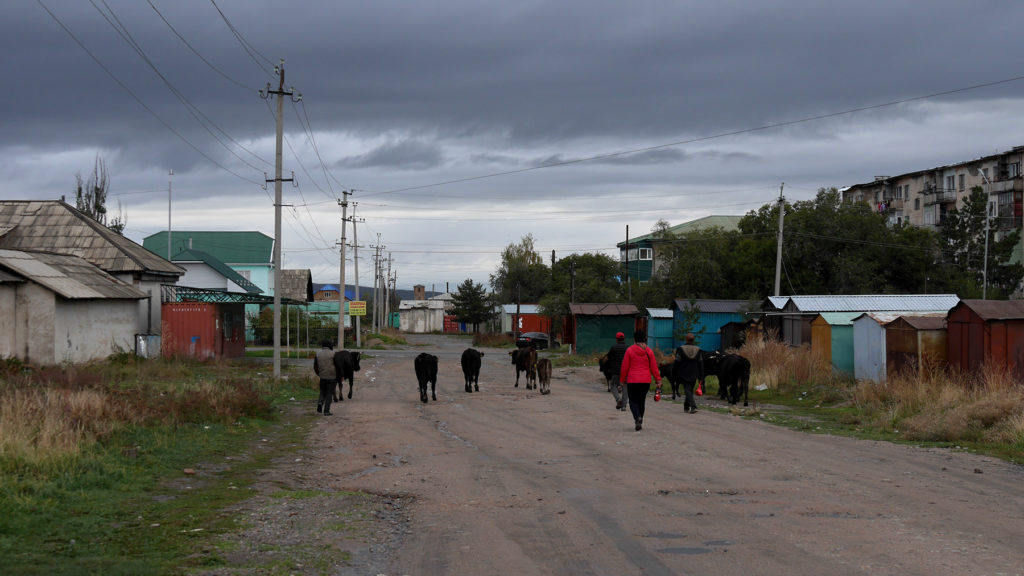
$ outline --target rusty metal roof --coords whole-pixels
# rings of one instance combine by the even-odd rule
[[[575,315],[596,316],[638,316],[640,313],[638,308],[632,304],[610,303],[585,303],[581,304],[569,304],[571,314]]]
[[[73,256],[34,252],[17,251],[0,249],[0,266],[13,273],[47,288],[66,299],[140,299],[148,297],[147,294],[117,279],[81,258]]]
[[[179,277],[185,273],[183,269],[147,250],[140,245],[109,229],[62,201],[0,201],[0,249],[61,254],[77,256],[111,274],[137,272],[173,277]]]
[[[901,319],[916,330],[940,330],[946,328],[946,314],[932,314],[928,315],[902,315],[898,318]]]
[[[715,313],[737,313],[749,307],[749,302],[744,300],[694,299],[696,307],[700,312],[708,314]],[[674,305],[676,309],[685,310],[689,305],[689,300],[685,299],[674,299]]]
[[[973,311],[983,320],[995,320],[1024,319],[1024,300],[981,300],[974,299],[970,300],[964,300],[960,303]]]

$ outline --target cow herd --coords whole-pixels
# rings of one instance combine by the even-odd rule
[[[709,352],[701,351],[705,376],[716,375],[719,382],[719,398],[735,405],[742,395],[744,407],[748,405],[749,380],[751,365],[747,359],[735,353]],[[552,362],[546,358],[538,358],[537,350],[533,346],[509,351],[511,362],[515,368],[516,378],[514,387],[518,387],[520,376],[525,373],[525,387],[529,390],[536,389],[543,395],[549,394],[552,369]],[[431,399],[437,402],[436,389],[438,373],[438,356],[427,353],[421,353],[414,358],[415,373],[419,388],[421,402],[426,403]],[[338,379],[333,401],[341,401],[344,397],[344,382],[348,381],[347,398],[352,399],[354,372],[360,371],[360,353],[342,350],[335,353],[333,361]],[[468,347],[461,355],[460,363],[465,380],[464,389],[466,393],[479,392],[479,378],[484,352]],[[659,370],[671,386],[673,398],[681,395],[679,389],[680,383],[675,380],[673,362],[659,364]],[[600,359],[600,370],[605,373],[605,356]]]

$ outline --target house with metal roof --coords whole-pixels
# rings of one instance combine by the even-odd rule
[[[647,282],[664,263],[664,258],[661,254],[660,248],[673,237],[678,237],[694,231],[717,229],[728,231],[738,230],[738,225],[743,216],[733,215],[711,215],[668,228],[664,233],[650,233],[620,242],[616,245],[620,251],[620,260],[624,278],[628,277],[632,281]]]
[[[506,304],[499,306],[499,316],[500,332],[507,334],[514,334],[526,332],[538,332],[549,333],[551,324],[550,319],[542,314],[538,304]]]
[[[0,202],[0,249],[34,252],[45,252],[79,257],[117,279],[142,291],[148,297],[137,301],[135,334],[159,335],[161,327],[161,285],[176,283],[185,270],[104,226],[63,201],[26,201],[9,200]]]
[[[263,290],[223,262],[212,255],[199,250],[185,250],[174,255],[173,262],[185,269],[185,273],[178,282],[179,285],[199,288],[256,294],[262,294]]]
[[[782,317],[781,338],[795,347],[811,343],[811,323],[818,314],[824,312],[931,312],[950,309],[959,302],[959,297],[954,294],[924,295],[841,295],[789,296],[788,301],[782,310],[776,313]]]
[[[947,339],[948,361],[951,369],[967,372],[976,372],[985,364],[1007,367],[1017,378],[1024,378],[1024,300],[997,301],[996,300],[962,300],[949,311],[947,319]]]
[[[721,330],[723,326],[735,322],[744,322],[747,318],[745,312],[750,306],[750,302],[743,300],[695,299],[697,300],[675,299],[672,308],[674,319],[674,332],[675,340],[672,347],[682,346],[685,332],[694,333],[696,345],[707,351],[722,350]],[[692,322],[687,317],[696,312],[696,316]],[[696,309],[691,311],[691,303]]]
[[[664,354],[669,354],[673,353],[675,347],[674,330],[674,318],[673,311],[668,308],[647,308],[647,346]]]
[[[261,289],[263,293],[273,295],[273,238],[257,231],[171,231],[170,253],[175,256],[182,251],[198,250],[212,256],[228,266]],[[168,231],[162,231],[143,238],[143,245],[146,249],[158,255],[166,257],[168,250]]]
[[[610,303],[569,304],[570,314],[565,320],[565,328],[563,332],[564,343],[572,344],[574,353],[584,353],[605,352],[616,342],[615,335],[619,331],[625,334],[627,343],[631,342],[633,332],[644,323],[639,310],[634,304]]]
[[[81,362],[104,358],[117,352],[134,350],[135,346],[138,305],[149,294],[112,276],[80,257],[39,252],[0,249],[0,308],[6,312],[0,315],[0,357],[13,357],[27,362],[46,365],[67,362]]]

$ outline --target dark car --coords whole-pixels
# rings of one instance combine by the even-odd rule
[[[523,348],[531,346],[534,346],[538,349],[544,349],[549,348],[549,338],[547,334],[540,332],[528,332],[520,334],[516,341],[517,347]],[[559,347],[559,342],[554,339],[550,347],[555,348]]]

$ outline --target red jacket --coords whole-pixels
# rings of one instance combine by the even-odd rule
[[[648,347],[635,344],[627,349],[623,359],[620,374],[620,383],[651,383],[653,378],[655,383],[660,384],[661,378],[654,353]]]

